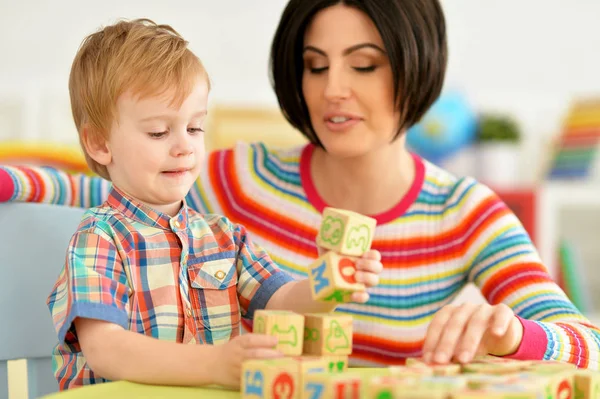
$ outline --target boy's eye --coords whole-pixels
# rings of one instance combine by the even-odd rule
[[[149,132],[148,135],[151,138],[157,138],[157,139],[162,137],[166,135],[168,133],[166,132]]]
[[[201,128],[188,128],[188,133],[193,134],[197,134],[202,133],[205,131]]]

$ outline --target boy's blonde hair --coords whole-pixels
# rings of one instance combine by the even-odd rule
[[[96,142],[107,139],[112,125],[116,118],[116,106],[118,98],[125,92],[130,91],[140,98],[162,94],[170,90],[175,90],[171,105],[179,106],[191,92],[199,75],[209,79],[201,62],[188,48],[188,43],[170,25],[158,25],[149,19],[138,19],[131,21],[121,21],[90,35],[84,39],[73,62],[69,79],[69,85],[72,113],[86,160],[91,169],[105,179],[110,179],[106,167],[95,162],[88,154],[84,142]]]

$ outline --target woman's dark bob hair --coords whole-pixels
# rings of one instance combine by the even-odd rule
[[[302,90],[304,36],[308,25],[318,12],[333,5],[342,4],[359,9],[371,18],[381,35],[393,73],[395,101],[400,112],[399,130],[396,137],[419,121],[440,94],[444,82],[447,60],[447,46],[445,20],[439,0],[290,0],[282,14],[272,45],[270,59],[270,78],[282,111],[287,120],[314,144],[322,146],[312,126]]]

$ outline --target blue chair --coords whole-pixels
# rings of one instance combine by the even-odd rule
[[[79,223],[83,214],[83,209],[62,206],[30,203],[0,203],[0,398],[8,397],[7,361],[15,359],[27,359],[28,398],[34,398],[57,391],[58,387],[51,368],[51,352],[57,341],[50,314],[45,302],[64,262],[68,243]]]

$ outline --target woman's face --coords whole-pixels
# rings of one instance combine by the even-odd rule
[[[382,40],[372,20],[364,13],[354,8],[338,4],[318,12],[307,29],[304,39],[303,57],[304,61],[303,84],[303,92],[310,116],[312,126],[325,148],[331,155],[344,158],[362,155],[387,145],[393,140],[398,128],[399,114],[394,105],[394,95],[392,71]]]

